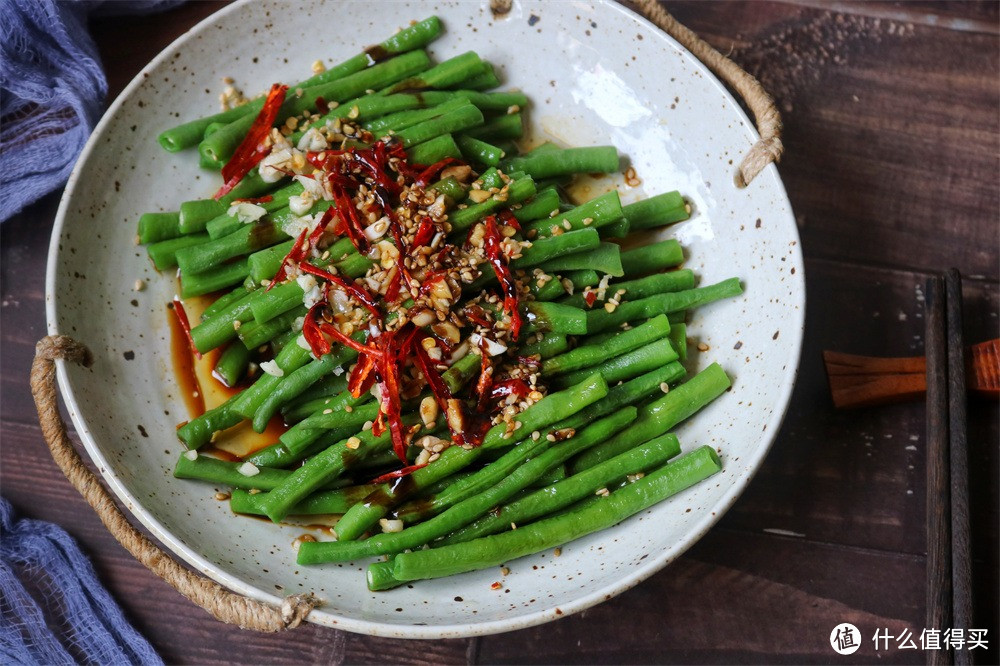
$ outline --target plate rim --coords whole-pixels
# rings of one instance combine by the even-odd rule
[[[754,180],[769,179],[789,212],[795,244],[790,251],[794,264],[802,268],[794,277],[792,311],[798,314],[797,321],[791,321],[796,332],[788,357],[796,359],[786,370],[776,399],[781,408],[773,411],[767,425],[766,443],[757,448],[745,471],[731,478],[731,487],[689,528],[688,537],[646,561],[614,583],[587,593],[568,603],[501,620],[444,625],[418,625],[382,622],[342,616],[318,607],[311,612],[308,621],[314,624],[380,637],[430,640],[483,636],[532,627],[582,611],[617,596],[653,576],[693,546],[727,513],[755,476],[774,443],[787,412],[800,369],[806,313],[805,269],[800,238],[787,194],[776,165],[772,162],[760,172]],[[217,566],[179,540],[132,495],[113,472],[111,464],[101,453],[94,437],[79,411],[65,361],[56,360],[56,374],[63,401],[85,450],[97,467],[104,482],[121,504],[175,556],[225,588],[263,603],[280,608],[284,598],[247,583]],[[56,320],[56,276],[62,233],[80,174],[80,167],[91,155],[112,118],[141,84],[147,72],[167,60],[180,47],[219,20],[253,2],[249,0],[239,0],[205,18],[175,39],[141,69],[110,105],[92,132],[69,177],[61,198],[49,243],[45,282],[46,324],[48,335],[59,335]],[[709,68],[674,38],[641,14],[613,0],[597,0],[599,4],[639,21],[648,30],[660,36],[695,68],[732,103],[751,145],[760,138],[756,128],[736,98]]]

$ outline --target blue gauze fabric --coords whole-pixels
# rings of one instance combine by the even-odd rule
[[[148,13],[182,4],[179,0],[0,0],[0,80],[0,201],[0,223],[31,203],[65,183],[86,141],[100,117],[107,92],[107,83],[95,45],[87,33],[87,16],[91,14],[116,15]]]
[[[0,497],[0,663],[15,665],[131,664],[158,665],[163,663],[152,647],[126,620],[117,604],[99,582],[89,561],[66,532],[52,523],[27,519],[17,519],[10,504]]]

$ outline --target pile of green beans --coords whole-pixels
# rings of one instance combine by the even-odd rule
[[[292,279],[271,285],[295,242],[304,185],[302,176],[270,182],[255,168],[225,197],[182,201],[176,211],[147,213],[138,218],[138,237],[158,270],[178,269],[182,299],[214,293],[215,299],[191,322],[190,341],[199,354],[215,353],[214,376],[238,393],[176,429],[184,450],[173,469],[175,477],[229,487],[231,510],[280,522],[293,515],[339,514],[335,541],[303,542],[296,560],[305,565],[387,556],[367,569],[370,590],[387,590],[409,582],[495,566],[614,525],[721,470],[717,451],[704,445],[683,451],[673,429],[727,392],[731,379],[716,362],[689,376],[686,318],[688,310],[743,293],[738,278],[700,286],[678,241],[652,235],[689,218],[692,208],[679,192],[667,192],[625,205],[616,189],[582,202],[571,201],[563,186],[578,174],[616,173],[622,159],[611,145],[563,148],[547,142],[527,152],[518,149],[528,98],[520,92],[496,91],[498,70],[472,51],[433,64],[426,50],[444,27],[433,16],[291,88],[274,121],[278,128],[293,116],[317,124],[349,122],[376,138],[400,143],[412,164],[427,165],[451,157],[472,167],[472,177],[442,175],[427,188],[443,198],[448,211],[448,242],[461,245],[494,214],[521,245],[507,264],[522,287],[522,338],[503,352],[532,368],[545,395],[522,404],[512,422],[494,421],[477,447],[450,442],[449,416],[436,408],[425,414],[431,392],[418,386],[403,402],[402,423],[411,433],[407,461],[428,461],[402,478],[379,478],[400,466],[388,431],[374,427],[382,407],[369,391],[353,396],[346,381],[359,352],[340,343],[317,359],[300,334],[310,282]],[[168,152],[197,148],[203,168],[218,169],[231,157],[264,105],[260,97],[247,104],[164,130],[157,139]],[[287,425],[279,439],[235,462],[217,458],[210,444],[238,426],[264,433],[276,417]],[[307,260],[348,280],[365,277],[374,262],[343,236]],[[472,406],[483,365],[478,349],[448,359],[441,377],[451,396]],[[461,287],[468,298],[495,291],[505,278],[488,261],[478,266],[479,276]],[[284,131],[292,145],[309,138],[301,127]],[[335,204],[319,199],[306,214],[319,215]],[[481,308],[497,315],[501,305],[481,300]],[[353,341],[365,343],[366,331],[352,333]],[[346,147],[366,147],[356,135]],[[629,251],[618,240],[628,236]]]

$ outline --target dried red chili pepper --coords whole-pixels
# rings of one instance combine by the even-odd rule
[[[330,352],[331,348],[329,343],[322,334],[317,319],[318,312],[326,305],[322,301],[313,305],[309,310],[304,318],[303,325],[303,336],[310,347],[314,356],[318,358]]]
[[[270,149],[262,146],[271,129],[283,104],[288,86],[277,83],[273,84],[261,109],[246,135],[230,159],[222,169],[223,185],[213,197],[218,200],[234,188],[251,169],[263,159]]]
[[[201,359],[201,355],[195,344],[192,336],[190,323],[183,305],[179,299],[175,298],[173,301],[174,311],[183,332],[194,355],[197,359]]]
[[[269,290],[286,279],[288,272],[288,268],[293,265],[298,265],[305,257],[309,245],[307,241],[308,229],[303,229],[290,250],[282,260],[277,272],[266,288],[265,292]]]
[[[366,289],[355,282],[333,274],[312,264],[302,261],[299,265],[300,270],[321,278],[344,289],[350,295],[367,309],[377,321],[382,322],[382,315],[375,297]]]
[[[427,462],[421,464],[409,465],[398,470],[381,475],[370,481],[369,484],[379,484],[404,477],[426,466]]]
[[[453,164],[465,165],[465,162],[453,157],[447,157],[423,169],[415,180],[415,186],[424,187],[429,184],[430,180],[447,167]]]
[[[531,391],[530,387],[523,380],[511,378],[494,384],[490,392],[490,401],[499,401],[513,395],[522,398],[526,397]],[[504,406],[499,403],[498,408]]]
[[[510,332],[513,340],[517,341],[522,323],[521,317],[518,309],[519,305],[518,285],[508,266],[507,259],[502,250],[502,242],[503,238],[498,229],[495,216],[490,216],[485,219],[484,249],[487,257],[495,272],[504,294],[503,307],[511,319]]]
[[[421,221],[412,243],[412,247],[416,248],[427,245],[432,240],[436,230],[436,228],[432,220],[428,217],[424,217]]]
[[[377,357],[372,354],[362,354],[359,358],[350,375],[347,387],[353,397],[357,398],[370,389],[374,383],[376,378],[373,372],[376,367]]]
[[[366,253],[370,246],[368,241],[364,234],[364,229],[358,217],[358,212],[351,197],[347,193],[342,185],[338,183],[331,182],[331,188],[338,215],[342,221],[345,232],[355,246],[359,253]]]
[[[584,294],[584,300],[588,307],[592,307],[597,299],[597,293],[593,291],[589,291]]]

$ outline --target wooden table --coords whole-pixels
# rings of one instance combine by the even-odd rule
[[[27,376],[35,342],[45,334],[43,291],[46,251],[59,193],[47,197],[2,225],[2,492],[24,516],[54,521],[67,529],[91,557],[102,580],[168,663],[264,662],[529,662],[536,663],[885,661],[923,662],[926,654],[891,646],[877,654],[870,638],[877,627],[920,634],[925,625],[925,531],[924,408],[920,403],[838,414],[831,406],[820,356],[823,348],[884,356],[922,354],[922,289],[928,273],[956,265],[965,275],[967,340],[998,337],[998,316],[998,156],[1000,152],[997,3],[666,2],[669,11],[757,76],[779,101],[784,115],[786,153],[780,169],[800,226],[808,276],[808,320],[800,376],[784,426],[755,481],[721,522],[680,560],[631,591],[588,611],[537,628],[477,639],[416,643],[366,637],[309,625],[280,636],[251,634],[214,622],[129,557],[62,477],[46,453],[28,391]],[[970,410],[977,627],[988,628],[993,651],[979,654],[980,663],[997,663],[998,479],[998,406],[974,402]],[[220,5],[198,1],[157,16],[97,20],[91,26],[108,70],[112,98],[161,48]],[[853,657],[838,657],[830,650],[829,633],[841,621],[853,622],[864,632],[864,645]]]

